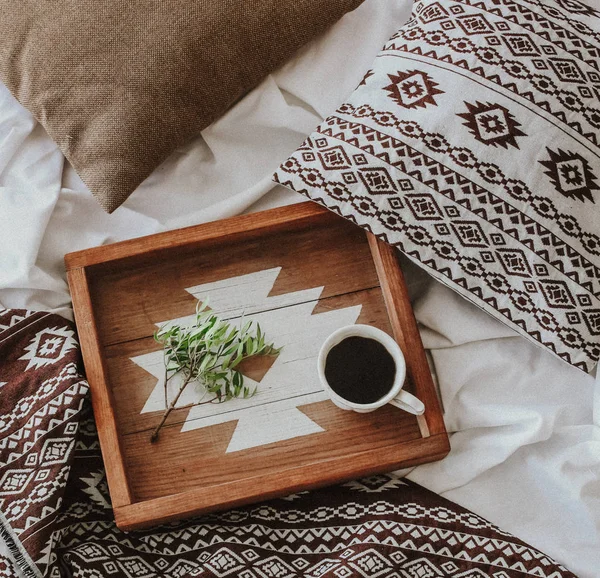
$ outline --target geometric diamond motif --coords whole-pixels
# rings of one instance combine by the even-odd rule
[[[449,205],[451,206],[445,206],[444,209],[448,217],[453,218],[460,216],[460,213],[458,209],[454,206]]]
[[[417,220],[441,220],[443,216],[439,207],[431,194],[426,193],[422,194],[410,194],[405,196],[405,200],[409,208]]]
[[[358,575],[370,578],[376,578],[380,576],[387,575],[392,568],[389,563],[388,559],[381,554],[376,550],[371,548],[355,555],[348,562],[351,567],[358,572]]]
[[[598,83],[600,82],[600,73],[593,71],[589,70],[587,74],[591,82]]]
[[[116,556],[122,555],[123,551],[119,546],[115,545],[108,545],[108,551],[112,554]],[[165,564],[168,565],[168,563]]]
[[[34,479],[35,479],[36,482],[41,481],[48,478],[51,472],[51,469],[40,469]]]
[[[580,305],[584,307],[589,306],[593,303],[589,295],[585,294],[577,294],[577,299]]]
[[[554,308],[571,308],[575,306],[573,298],[565,282],[558,280],[541,280],[539,281],[542,292],[549,307]]]
[[[206,563],[210,570],[219,578],[225,576],[229,576],[241,570],[244,566],[242,559],[226,547],[223,547],[214,553]]]
[[[114,574],[120,571],[118,566],[117,565],[114,561],[110,561],[103,563],[103,567],[104,571],[108,574]]]
[[[438,84],[426,73],[418,70],[411,70],[407,71],[398,71],[396,75],[388,74],[391,84],[383,88],[388,92],[390,97],[400,106],[409,109],[421,107],[425,108],[427,104],[437,105],[433,96],[439,94],[443,94],[443,92],[437,88]]]
[[[419,14],[419,19],[424,23],[428,23],[448,17],[448,12],[437,2],[436,2],[424,8]]]
[[[474,221],[461,221],[457,223],[451,223],[451,226],[454,230],[460,241],[464,246],[471,247],[481,247],[483,248],[488,247],[488,243],[484,233],[480,225]]]
[[[494,32],[494,30],[487,20],[482,15],[466,15],[458,18],[458,23],[467,35],[489,33]]]
[[[548,62],[558,77],[563,82],[571,82],[582,83],[586,82],[585,76],[575,61],[570,59],[552,58]]]
[[[514,56],[534,56],[539,54],[539,50],[535,44],[527,34],[516,34],[513,33],[502,35],[502,39]]]
[[[67,424],[64,429],[64,434],[70,435],[75,434],[78,428],[79,424],[78,422],[74,421]]]
[[[20,493],[27,485],[32,476],[33,476],[34,470],[26,469],[15,469],[13,470],[7,470],[0,481],[0,495],[8,495]]]
[[[388,199],[389,204],[391,208],[396,209],[400,209],[404,207],[404,205],[399,197],[392,197],[392,198]]]
[[[399,185],[401,190],[405,191],[409,191],[414,189],[412,182],[408,179],[400,179],[398,182]]]
[[[91,543],[86,543],[77,549],[77,553],[82,559],[94,561],[103,559],[108,557],[106,551],[99,546],[95,544]]]
[[[395,476],[376,475],[365,478],[361,478],[360,480],[354,480],[345,484],[348,487],[359,492],[372,493],[380,493],[384,491],[405,486],[407,484],[400,478]],[[352,553],[352,549],[347,551]]]
[[[23,360],[30,360],[25,370],[36,369],[42,366],[55,363],[64,357],[70,350],[75,348],[78,344],[74,338],[74,332],[65,327],[56,327],[54,328],[46,328],[39,332],[25,349],[27,353],[18,359]]]
[[[252,561],[257,559],[260,556],[253,550],[250,549],[243,551],[242,554],[246,560]]]
[[[154,570],[141,556],[132,556],[118,560],[118,564],[125,573],[128,578],[145,578],[157,575]]]
[[[519,148],[515,138],[521,136],[527,136],[517,127],[521,126],[510,113],[507,108],[499,104],[477,102],[474,104],[464,101],[468,109],[468,113],[461,113],[456,115],[468,121],[463,124],[469,128],[469,132],[474,135],[475,139],[483,144],[495,146],[500,146],[507,149],[508,145]]]
[[[444,574],[431,562],[427,558],[422,558],[411,562],[403,567],[403,574],[408,578],[444,578]]]
[[[339,566],[339,561],[333,561],[330,559],[324,559],[319,562],[314,566],[310,570],[308,575],[312,577],[319,578],[328,572],[333,568]]]
[[[25,465],[32,467],[36,465],[37,463],[38,458],[38,454],[36,453],[30,453],[27,457],[25,461]]]
[[[402,563],[407,559],[407,557],[402,551],[398,550],[390,555],[390,559],[398,566]]]
[[[311,564],[304,558],[296,558],[292,561],[292,565],[297,568],[297,569],[302,570]]]
[[[595,309],[593,310],[587,310],[583,312],[583,317],[586,324],[589,330],[592,335],[600,335],[600,309]]]
[[[501,264],[504,269],[509,275],[513,275],[531,278],[532,273],[528,263],[524,252],[519,249],[497,249],[496,254],[499,258]]]
[[[587,160],[578,153],[557,149],[556,152],[546,147],[551,160],[537,161],[548,170],[543,172],[549,177],[556,190],[569,199],[575,198],[583,202],[587,199],[593,202],[592,190],[596,190],[600,189],[599,185],[594,181],[597,177],[592,173],[591,168]]]
[[[353,184],[357,182],[358,180],[356,176],[352,171],[348,171],[348,172],[341,173],[342,178],[346,184]]]
[[[364,184],[368,192],[373,195],[384,194],[392,194],[398,192],[388,172],[385,168],[381,167],[382,168],[372,168],[358,169],[360,178]]]
[[[488,263],[495,262],[495,259],[493,255],[490,251],[481,251],[480,254],[482,261]]]
[[[581,323],[581,319],[578,313],[574,311],[570,311],[572,312],[567,312],[566,317],[570,324],[574,325],[575,324]]]
[[[536,275],[541,276],[548,276],[549,274],[548,270],[546,266],[542,264],[536,264],[535,263],[534,268]]]
[[[567,10],[572,13],[580,14],[588,16],[600,16],[600,10],[593,7],[578,0],[557,0],[558,3]]]
[[[492,233],[491,235],[490,233],[490,238],[493,244],[496,245],[505,245],[506,243],[505,239],[504,238],[501,234],[497,233]]]
[[[351,164],[342,146],[338,145],[318,152],[318,155],[324,168],[330,170],[349,168]]]
[[[267,578],[282,578],[290,576],[295,573],[293,568],[284,562],[277,556],[273,556],[254,564],[254,567],[263,575]]]
[[[459,568],[454,562],[450,561],[441,565],[442,569],[449,574],[453,573],[459,570]]]
[[[45,441],[40,453],[41,457],[41,463],[45,466],[63,463],[67,461],[69,457],[69,451],[75,443],[75,438],[52,438]]]
[[[536,69],[541,70],[546,70],[548,67],[544,59],[532,59],[532,63]]]
[[[170,577],[179,578],[190,576],[193,571],[198,576],[198,569],[202,570],[197,563],[187,560],[179,560],[172,565],[168,572],[164,574]]]

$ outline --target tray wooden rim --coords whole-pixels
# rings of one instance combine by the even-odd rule
[[[80,251],[65,255],[65,263],[82,353],[92,396],[92,403],[117,526],[124,530],[133,530],[229,507],[233,507],[298,491],[331,484],[362,476],[414,465],[444,457],[450,448],[441,410],[395,249],[381,241],[370,233],[366,233],[394,336],[405,354],[408,376],[412,379],[416,395],[425,402],[426,412],[418,421],[423,438],[398,445],[398,453],[391,452],[392,445],[354,455],[352,463],[340,457],[280,471],[276,481],[270,473],[211,487],[211,492],[222,486],[227,490],[228,501],[210,499],[210,492],[201,488],[143,501],[135,500],[129,484],[114,408],[114,402],[98,332],[90,289],[90,272],[98,266],[139,257],[148,257],[157,252],[203,244],[217,244],[243,238],[251,238],[312,224],[322,224],[341,217],[308,200],[302,203],[189,227]],[[323,476],[323,463],[328,464],[327,477]],[[426,458],[421,458],[425,447],[428,452]],[[262,489],[267,482],[269,490]]]

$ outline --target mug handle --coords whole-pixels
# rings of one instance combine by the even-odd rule
[[[424,404],[416,397],[410,393],[402,389],[399,394],[388,402],[392,405],[415,415],[422,415],[425,410]]]

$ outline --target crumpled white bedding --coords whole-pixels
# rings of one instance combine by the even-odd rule
[[[179,150],[157,169],[128,201],[111,216],[104,213],[44,131],[0,84],[0,303],[6,307],[48,309],[70,317],[70,301],[61,258],[69,251],[302,200],[296,195],[272,184],[269,177],[281,161],[300,144],[306,135],[352,91],[389,35],[409,17],[411,0],[368,0],[356,11],[346,16],[327,34],[301,51],[289,64],[271,76],[193,142]],[[407,270],[425,346],[432,351],[453,449],[445,460],[411,470],[410,478],[478,513],[551,555],[581,577],[600,578],[600,383],[549,355],[409,264]]]

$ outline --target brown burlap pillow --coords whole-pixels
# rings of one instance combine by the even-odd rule
[[[207,126],[272,70],[284,62],[298,48],[362,2],[358,0],[265,0],[256,3],[239,0],[103,0],[58,0],[54,2],[40,2],[36,0],[8,0],[3,2],[0,23],[0,77],[19,101],[34,114],[61,149],[85,183],[108,212],[114,211],[153,170],[175,149]]]

